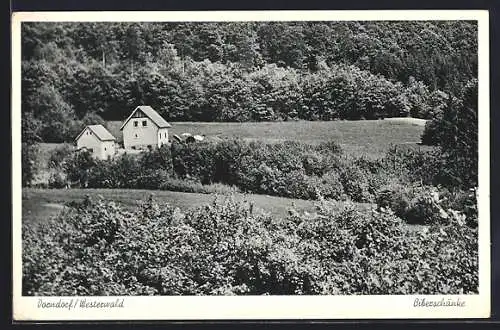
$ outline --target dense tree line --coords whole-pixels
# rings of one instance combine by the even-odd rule
[[[123,120],[137,104],[150,104],[170,121],[231,121],[368,119],[389,116],[407,116],[432,118],[435,110],[443,107],[448,96],[457,94],[469,80],[477,76],[477,25],[473,22],[324,22],[164,23],[22,23],[22,79],[23,111],[40,122],[38,133],[44,141],[58,142],[72,139],[83,124],[99,120],[98,116],[108,120]]]
[[[436,112],[432,120],[428,121],[422,138],[422,143],[430,145],[438,145],[447,159],[447,171],[452,174],[454,181],[459,184],[477,186],[478,176],[478,81],[475,78],[466,84],[457,97],[449,97],[445,105],[441,110]]]

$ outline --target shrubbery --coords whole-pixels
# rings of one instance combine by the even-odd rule
[[[21,152],[21,161],[22,169],[21,167],[22,175],[22,186],[30,186],[37,172],[37,165],[39,149],[38,145],[34,144],[22,143]]]
[[[358,169],[356,177],[346,177],[350,164],[341,164],[340,149],[337,145],[331,142],[318,145],[311,145],[293,142],[270,144],[258,142],[246,142],[242,140],[224,140],[218,143],[199,143],[195,144],[173,143],[170,148],[166,147],[136,155],[125,154],[109,160],[94,160],[88,152],[81,152],[68,155],[63,164],[64,170],[68,185],[92,188],[120,188],[159,189],[192,192],[231,191],[239,190],[248,192],[304,199],[317,199],[317,192],[328,198],[342,199],[348,196],[355,200],[364,201],[369,200],[369,195],[357,196],[368,192],[355,190],[359,186],[355,181],[364,179],[362,170]],[[61,187],[59,175],[51,187]],[[350,190],[344,191],[344,181]],[[59,151],[51,158],[57,158]]]
[[[71,145],[67,144],[63,144],[62,146],[58,147],[51,152],[48,162],[48,167],[53,169],[60,168],[63,166],[63,162],[73,153],[74,149]]]
[[[65,173],[60,171],[55,171],[50,174],[47,184],[49,188],[57,188],[55,189],[61,188],[65,188],[69,186],[67,178]]]
[[[389,209],[393,211],[395,215],[411,224],[445,224],[449,223],[451,215],[454,211],[460,212],[464,217],[468,225],[473,227],[477,226],[477,203],[474,191],[466,192],[459,190],[449,190],[443,187],[423,186],[418,184],[406,185],[398,183],[392,183],[385,186],[381,187],[376,196],[376,202],[379,209]]]
[[[255,141],[249,142],[238,139],[229,139],[214,143],[177,143],[137,155],[124,154],[109,160],[95,160],[86,152],[69,154],[63,162],[58,158],[60,151],[51,157],[63,164],[65,175],[58,178],[53,186],[61,186],[60,181],[66,176],[68,185],[93,188],[120,188],[159,189],[192,192],[211,192],[210,185],[228,186],[233,188],[220,188],[224,191],[231,191],[235,189],[246,192],[302,199],[317,199],[318,192],[325,197],[339,200],[347,198],[357,202],[373,202],[380,188],[391,182],[409,185],[416,183],[427,185],[442,186],[456,190],[442,154],[438,151],[423,151],[399,148],[393,148],[381,159],[371,160],[363,158],[355,158],[344,155],[338,146],[332,142],[314,145],[290,141],[270,144]]]
[[[279,219],[265,215],[248,203],[226,199],[184,213],[167,205],[159,206],[151,200],[130,213],[111,202],[87,200],[79,203],[72,202],[56,220],[23,227],[23,295],[185,295],[288,294],[465,294],[478,292],[477,231],[464,223],[458,213],[451,217],[448,225],[431,226],[419,231],[407,231],[399,218],[386,211],[361,213],[348,206],[339,212],[326,201],[321,202],[313,217],[298,213]]]
[[[436,149],[429,151],[413,150],[415,149],[394,147],[389,150],[380,163],[386,171],[388,171],[392,177],[404,182],[415,182],[427,185],[439,186],[439,185],[451,188],[457,188],[456,180],[453,179],[453,173],[449,171],[448,163],[444,155],[440,150]]]
[[[28,113],[22,113],[21,120],[21,137],[22,141],[21,148],[21,156],[22,186],[30,186],[38,170],[39,150],[38,142],[40,142],[40,138],[37,134],[38,121],[34,119],[32,115]]]
[[[478,182],[478,83],[477,79],[471,79],[460,92],[457,98],[450,96],[446,105],[433,119],[426,124],[425,130],[422,136],[422,143],[427,144],[436,145],[440,147],[442,151],[443,170],[452,185],[468,189],[476,187]]]

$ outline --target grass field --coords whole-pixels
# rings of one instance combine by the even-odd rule
[[[326,141],[334,141],[340,144],[347,153],[372,157],[380,157],[393,145],[399,145],[407,147],[424,148],[428,147],[418,145],[424,127],[421,120],[363,120],[361,121],[313,121],[263,122],[256,123],[250,122],[241,123],[191,122],[177,122],[171,123],[172,127],[169,131],[170,135],[175,134],[179,135],[185,132],[193,134],[204,134],[208,137],[237,137],[249,140],[259,140],[269,142],[277,142],[287,140],[295,140],[310,143],[320,143]],[[123,122],[110,120],[107,124],[109,131],[120,140],[122,135],[119,129]]]
[[[47,189],[23,188],[22,195],[22,212],[23,222],[28,223],[43,221],[58,214],[63,207],[64,203],[71,201],[83,200],[88,193],[93,199],[100,195],[104,200],[112,200],[129,209],[135,207],[149,198],[152,192],[154,194],[154,199],[160,204],[166,203],[174,207],[178,207],[183,210],[203,205],[211,202],[216,198],[224,198],[224,196],[217,196],[209,194],[188,193],[164,191],[155,191],[128,189]],[[300,200],[263,195],[243,194],[238,193],[233,196],[237,200],[243,200],[252,201],[256,207],[277,216],[286,216],[289,208],[293,206],[297,211],[314,211],[314,201]],[[371,204],[358,204],[362,208],[369,208]],[[341,204],[339,201],[339,208]]]
[[[129,189],[50,189],[22,188],[22,222],[26,224],[34,224],[52,219],[60,213],[67,201],[82,201],[88,194],[92,198],[100,198],[117,203],[126,209],[131,210],[147,200],[153,192],[155,201],[160,205],[168,204],[173,207],[178,207],[184,211],[210,203],[216,198],[220,201],[228,196],[208,194],[191,193]],[[288,215],[288,211],[292,208],[299,212],[314,212],[316,201],[304,200],[262,195],[237,193],[232,195],[235,200],[253,202],[256,208],[277,217],[284,217]],[[368,203],[353,203],[359,211],[368,211],[375,206]],[[426,226],[420,225],[408,225],[404,227],[409,231],[418,231]],[[345,202],[335,202],[339,210],[345,206]]]

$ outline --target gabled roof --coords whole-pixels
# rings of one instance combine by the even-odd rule
[[[78,140],[82,134],[86,131],[87,128],[91,130],[96,136],[99,140],[104,141],[112,141],[116,140],[114,136],[103,126],[99,124],[100,125],[89,125],[85,127],[75,139],[76,140]]]
[[[161,116],[150,106],[141,105],[141,106],[136,107],[135,109],[125,121],[121,127],[120,128],[121,131],[123,128],[128,122],[132,117],[136,111],[140,110],[150,119],[160,128],[167,128],[172,126]]]

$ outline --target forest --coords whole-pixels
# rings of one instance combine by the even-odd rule
[[[429,119],[437,117],[452,99],[458,97],[465,86],[477,77],[477,23],[468,21],[441,21],[305,22],[250,22],[162,23],[30,22],[22,24],[22,100],[23,128],[31,127],[42,142],[71,142],[85,124],[103,123],[108,120],[123,120],[136,105],[149,104],[169,121],[237,122],[252,121],[373,119],[408,116]]]

